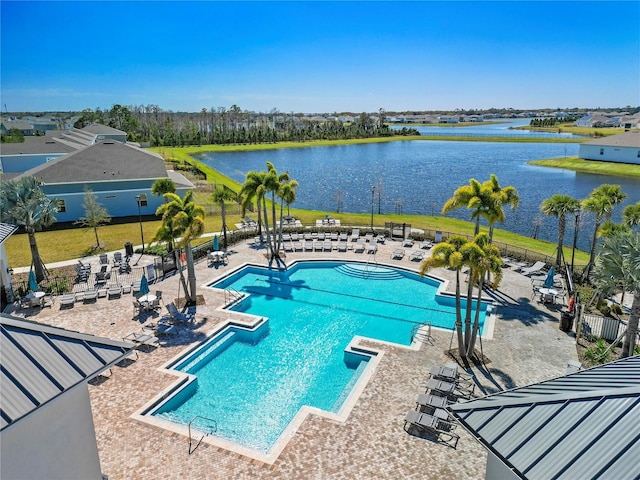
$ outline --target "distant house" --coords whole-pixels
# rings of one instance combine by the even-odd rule
[[[100,464],[87,382],[127,357],[132,352],[133,344],[61,329],[0,314],[0,364],[2,371],[0,379],[0,479],[103,479]]]
[[[574,124],[576,126],[594,128],[600,128],[615,127],[616,123],[613,119],[604,115],[598,114],[596,115],[586,115],[577,120]]]
[[[459,123],[458,117],[456,116],[440,116],[439,119],[439,123],[443,123],[452,124]]]
[[[640,164],[640,132],[636,131],[630,131],[620,134],[596,139],[580,144],[578,155],[581,159],[635,164]]]
[[[467,402],[453,405],[448,408],[459,423],[488,450],[485,476],[486,480],[516,480],[581,479],[592,478],[624,480],[638,478],[640,471],[638,460],[640,451],[640,355],[539,383],[502,392]]]
[[[5,135],[8,135],[12,129],[18,130],[25,136],[32,136],[36,134],[36,130],[32,122],[24,120],[19,119],[13,120],[5,120],[3,119],[0,123],[0,132]]]
[[[153,215],[158,207],[163,203],[163,198],[151,195],[151,187],[158,178],[170,178],[176,184],[176,193],[181,196],[195,186],[181,174],[167,169],[161,156],[155,153],[137,147],[111,140],[107,140],[85,147],[31,169],[14,178],[18,179],[24,176],[35,176],[43,181],[43,190],[49,197],[59,199],[59,210],[56,216],[58,222],[73,222],[85,215],[84,206],[85,188],[89,188],[112,217],[138,216],[139,212],[138,207],[138,197],[140,197],[140,214],[145,215]]]
[[[80,146],[73,146],[49,136],[34,136],[25,138],[23,143],[9,143],[3,144],[0,154],[0,168],[3,174],[12,174],[16,175],[77,150]]]

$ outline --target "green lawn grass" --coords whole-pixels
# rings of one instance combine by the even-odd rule
[[[610,162],[604,162],[580,159],[576,156],[566,157],[528,161],[529,164],[571,170],[579,172],[619,176],[640,178],[640,165],[625,164]]]

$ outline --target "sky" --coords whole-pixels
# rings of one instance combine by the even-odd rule
[[[78,111],[124,105],[156,105],[165,110],[192,112],[235,105],[246,111],[311,113],[443,110],[502,108],[527,109],[552,108],[608,108],[640,105],[640,1],[586,1],[472,1],[349,2],[335,1],[224,2],[220,1],[107,1],[0,1],[0,104],[3,112]]]

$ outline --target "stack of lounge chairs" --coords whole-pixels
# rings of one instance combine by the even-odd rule
[[[415,410],[408,411],[405,417],[404,429],[407,430],[412,427],[440,438],[444,437],[446,443],[452,442],[455,449],[460,436],[454,432],[457,425],[447,410],[448,404],[456,402],[460,398],[470,398],[476,386],[471,377],[458,371],[457,364],[449,363],[442,366],[437,364],[431,367],[425,393],[417,396]]]

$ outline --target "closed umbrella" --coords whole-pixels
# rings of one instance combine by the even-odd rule
[[[547,276],[543,284],[544,288],[549,288],[553,287],[554,283],[554,279],[555,273],[553,265],[549,270],[547,274]]]
[[[215,235],[213,241],[213,249],[214,251],[218,251],[219,249],[219,242],[218,237],[219,236]]]
[[[143,295],[147,295],[150,291],[148,282],[147,278],[145,274],[143,274],[141,279],[140,288],[140,295],[145,296]]]
[[[32,291],[36,291],[40,288],[36,279],[35,273],[32,269],[29,274],[29,290]]]

